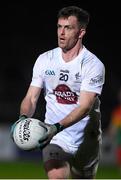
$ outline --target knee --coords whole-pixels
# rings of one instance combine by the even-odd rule
[[[52,162],[52,160],[50,161],[45,163],[45,169],[47,173],[49,179],[68,179],[70,175],[70,166],[68,162],[57,161],[53,160]]]

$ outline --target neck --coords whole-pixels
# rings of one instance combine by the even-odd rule
[[[80,45],[76,46],[71,49],[66,51],[62,49],[62,56],[65,62],[67,62],[71,61],[75,58],[76,58],[83,48],[83,45],[81,44],[82,45],[78,44]]]

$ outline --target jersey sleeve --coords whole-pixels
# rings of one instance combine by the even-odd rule
[[[32,80],[30,85],[33,86],[34,86],[38,87],[43,88],[44,74],[44,65],[45,67],[44,63],[44,59],[43,55],[40,55],[36,61],[34,65],[33,70]]]
[[[82,66],[82,79],[81,90],[92,92],[94,92],[100,95],[102,91],[103,86],[105,79],[105,69],[104,65],[101,61],[97,61],[94,60],[90,61],[91,62],[85,64],[83,68]]]

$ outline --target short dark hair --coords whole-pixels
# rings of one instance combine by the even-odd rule
[[[58,19],[60,18],[64,18],[62,17],[67,18],[70,16],[74,16],[76,17],[78,21],[80,26],[86,28],[89,22],[90,17],[89,13],[85,10],[76,6],[69,6],[62,8],[58,13],[58,17],[57,15]]]

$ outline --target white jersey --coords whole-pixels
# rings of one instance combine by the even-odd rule
[[[58,122],[68,115],[72,110],[79,106],[79,99],[80,91],[96,92],[100,96],[103,87],[105,74],[105,69],[103,64],[97,57],[84,47],[77,57],[73,60],[69,62],[65,62],[62,57],[62,53],[59,47],[44,53],[40,55],[35,63],[33,70],[33,76],[32,80],[31,85],[45,89],[46,109],[45,120],[46,123],[53,124]],[[100,108],[99,110],[100,103],[98,97],[89,115],[79,121],[75,124],[65,129],[52,138],[51,143],[59,144],[68,152],[75,153],[79,145],[83,142],[84,136],[84,131],[87,126],[92,122],[91,130],[96,130],[97,134],[97,138],[100,133]],[[91,118],[93,115],[93,123]],[[99,116],[93,114],[97,113]]]

